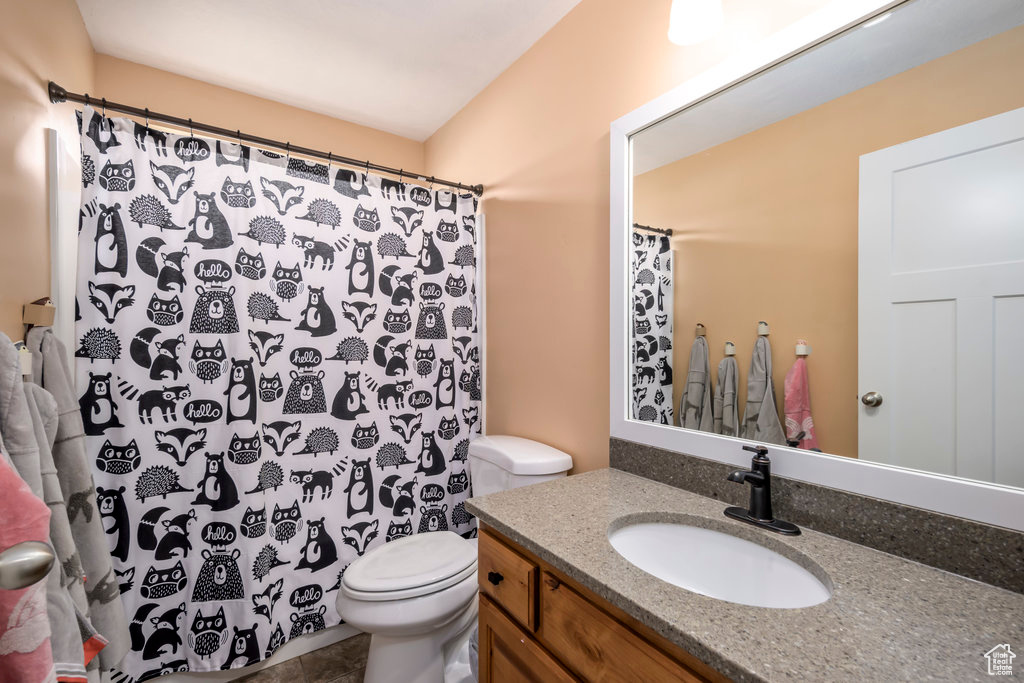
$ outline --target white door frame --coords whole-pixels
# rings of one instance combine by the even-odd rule
[[[816,12],[611,123],[610,134],[610,435],[614,437],[738,466],[749,466],[749,454],[739,448],[746,440],[633,420],[628,417],[629,363],[628,345],[629,333],[629,230],[632,220],[631,136],[655,123],[716,94],[846,30],[901,4],[901,0],[836,0]],[[818,454],[786,447],[769,446],[774,471],[781,476],[1013,529],[1024,531],[1024,490],[978,482],[826,454]]]

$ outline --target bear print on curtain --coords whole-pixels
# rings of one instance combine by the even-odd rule
[[[140,681],[170,671],[205,671],[246,666],[267,657],[289,639],[339,622],[333,603],[346,565],[376,546],[413,533],[447,530],[475,536],[475,521],[466,511],[468,441],[477,434],[481,392],[479,335],[477,329],[475,199],[209,139],[165,133],[122,119],[108,119],[87,108],[82,114],[82,156],[95,173],[83,177],[78,274],[77,377],[89,452],[94,459],[99,503],[131,625],[132,647],[121,673]]]
[[[673,425],[673,389],[672,354],[673,302],[672,257],[669,237],[633,229],[632,278],[633,308],[632,331],[632,414],[635,419]]]

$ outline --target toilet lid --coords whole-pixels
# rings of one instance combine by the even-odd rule
[[[477,549],[475,544],[450,531],[423,533],[401,538],[377,548],[356,560],[346,569],[342,579],[345,586],[354,591],[370,593],[388,593],[429,586],[453,577],[474,566],[477,560]]]

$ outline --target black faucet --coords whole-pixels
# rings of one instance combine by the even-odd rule
[[[768,450],[765,446],[743,445],[743,449],[754,453],[751,464],[751,470],[736,470],[728,475],[728,481],[751,484],[749,508],[745,510],[740,507],[729,507],[724,511],[727,516],[786,535],[797,535],[801,532],[798,527],[788,522],[775,519],[772,512],[771,493],[770,461],[767,456]]]

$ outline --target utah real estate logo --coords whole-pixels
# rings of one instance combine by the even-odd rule
[[[988,670],[988,674],[992,676],[1013,676],[1013,660],[1016,656],[1007,643],[997,645],[983,655],[987,660]]]

